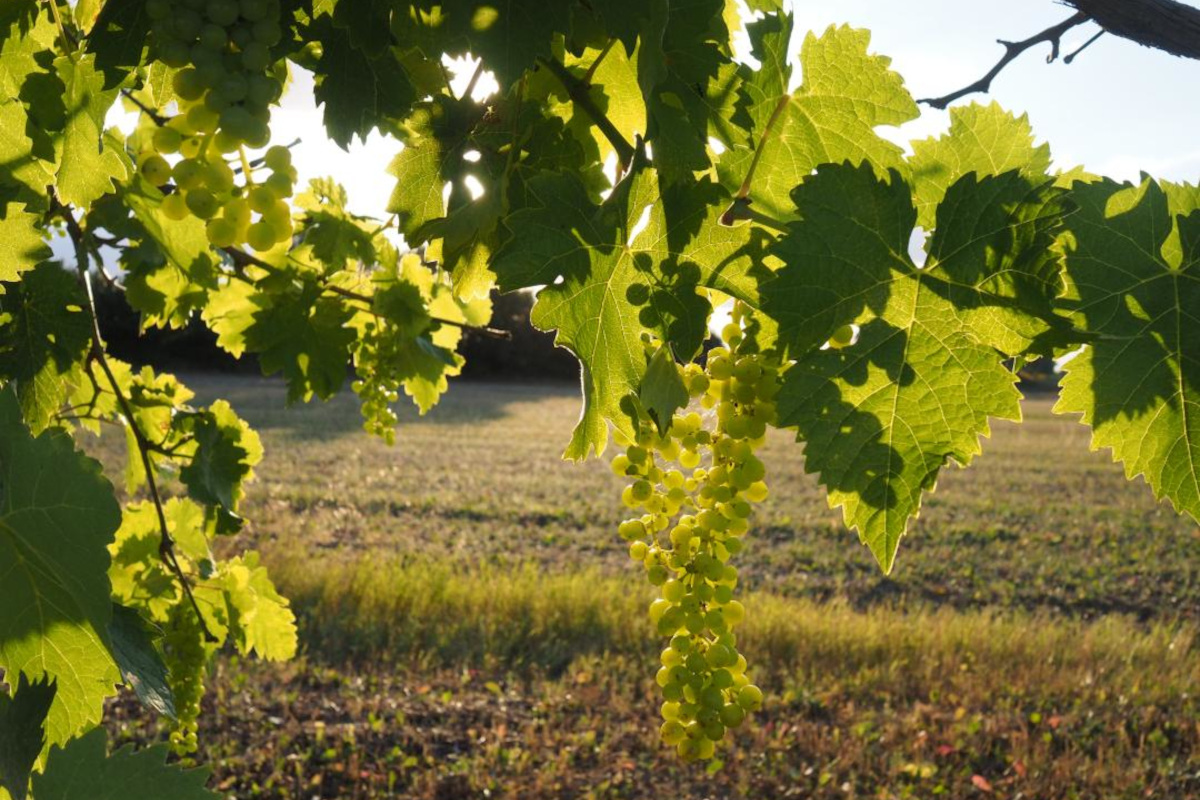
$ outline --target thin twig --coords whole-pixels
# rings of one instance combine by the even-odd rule
[[[589,66],[583,77],[584,82],[590,84],[598,68],[617,42],[617,38],[611,38],[605,46]]]
[[[483,72],[483,59],[480,58],[468,83],[461,95],[459,99],[470,99]]]
[[[617,152],[619,163],[619,174],[632,162],[636,150],[624,137],[607,116],[596,104],[590,94],[591,85],[572,74],[562,63],[552,58],[543,58],[539,61],[556,77],[566,90],[573,103],[588,115]]]
[[[430,317],[431,322],[455,327],[492,338],[509,340],[513,337],[511,331],[485,326],[477,326],[437,317]],[[245,251],[231,247],[221,249],[234,260],[235,264],[240,266],[253,265],[274,273],[279,271],[274,266]],[[372,297],[333,284],[322,284],[322,290],[334,295],[365,304],[369,311],[374,301]]]
[[[1074,51],[1063,58],[1064,64],[1070,64],[1081,53],[1106,33],[1105,29],[1102,29]]]
[[[780,232],[785,232],[789,229],[785,223],[753,208],[751,199],[747,197],[737,197],[720,217],[719,224],[725,227],[734,227],[740,222],[751,221]]]
[[[156,110],[148,106],[140,100],[128,89],[122,89],[121,94],[136,106],[154,122],[156,126],[163,127],[168,123],[169,119],[161,114]]]
[[[1062,35],[1067,31],[1089,20],[1089,16],[1082,12],[1077,12],[1067,19],[1021,42],[998,41],[1005,47],[1005,54],[988,73],[970,85],[942,97],[923,99],[919,101],[935,108],[944,109],[957,99],[972,93],[989,91],[992,82],[1007,65],[1031,47],[1043,43],[1049,43],[1052,49],[1046,63],[1053,62],[1058,56]]]
[[[76,250],[77,267],[86,293],[92,329],[91,361],[99,365],[109,384],[134,439],[146,475],[147,485],[158,519],[160,531],[159,556],[169,570],[179,582],[183,592],[193,608],[206,641],[215,643],[219,640],[211,632],[192,593],[191,587],[174,552],[174,541],[170,533],[150,451],[151,445],[138,425],[130,402],[121,391],[114,372],[108,362],[99,325],[95,296],[89,274],[89,263],[82,230],[67,206],[56,203]]]

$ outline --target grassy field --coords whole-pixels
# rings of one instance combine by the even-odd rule
[[[225,396],[261,433],[268,453],[244,508],[253,525],[243,540],[262,551],[301,619],[306,652],[283,668],[223,660],[212,682],[202,758],[216,765],[215,784],[232,797],[767,797],[980,797],[1069,798],[1200,797],[1200,532],[1100,454],[1087,452],[1087,429],[1052,415],[1046,399],[1028,400],[1024,426],[1000,425],[971,470],[948,470],[904,544],[894,576],[884,578],[803,470],[802,451],[781,432],[764,449],[773,495],[762,507],[740,565],[749,618],[741,641],[770,701],[753,726],[738,735],[716,771],[682,765],[656,744],[655,641],[643,616],[649,592],[615,533],[621,484],[600,461],[569,466],[558,459],[579,410],[575,388],[462,383],[424,420],[405,412],[395,449],[361,435],[352,396],[321,406],[285,409],[281,385],[260,379],[189,376],[186,381],[204,397]],[[143,740],[160,734],[127,699],[117,705],[113,729],[122,737]],[[123,453],[118,442],[96,445],[115,470]]]

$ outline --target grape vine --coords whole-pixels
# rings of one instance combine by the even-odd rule
[[[794,17],[776,3],[750,1],[747,16],[730,0],[595,2],[353,0],[12,0],[0,12],[0,355],[0,575],[0,668],[4,690],[38,713],[21,724],[28,761],[0,770],[0,795],[22,800],[80,770],[129,775],[156,796],[209,798],[202,773],[105,750],[104,703],[126,685],[164,725],[164,743],[189,758],[204,750],[197,723],[209,661],[223,651],[283,660],[297,652],[297,621],[255,552],[238,549],[246,490],[264,453],[256,434],[224,399],[202,405],[176,376],[113,358],[92,288],[99,281],[122,293],[146,329],[204,325],[230,357],[253,356],[297,404],[354,391],[368,433],[403,448],[394,407],[403,392],[426,413],[463,368],[462,337],[498,334],[490,325],[492,292],[536,291],[531,320],[579,358],[584,407],[564,456],[581,460],[620,444],[612,465],[633,515],[617,528],[657,592],[646,631],[661,636],[661,738],[687,760],[709,760],[769,698],[748,673],[755,653],[741,651],[737,559],[768,488],[758,449],[773,428],[804,443],[805,465],[886,572],[941,470],[973,461],[994,419],[1020,420],[1017,365],[1042,356],[1067,363],[1057,411],[1080,415],[1101,446],[1183,514],[1200,515],[1200,430],[1194,414],[1200,377],[1194,308],[1200,257],[1200,188],[1149,178],[1127,185],[1077,169],[1058,171],[1027,120],[990,103],[953,106],[948,131],[903,148],[878,130],[915,120],[920,110],[888,59],[872,51],[868,32],[839,26],[794,37]],[[395,193],[372,217],[355,212],[346,186],[307,173],[301,150],[272,143],[271,117],[299,69],[309,72],[323,132],[343,148],[375,134],[396,140]],[[129,444],[125,468],[107,476],[79,433],[110,430]],[[471,57],[469,85],[456,84],[446,63]],[[135,125],[106,127],[114,106],[137,112]]]

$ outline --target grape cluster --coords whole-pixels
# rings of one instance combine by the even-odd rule
[[[746,310],[739,306],[722,336],[730,347],[711,350],[704,370],[693,364],[684,369],[685,384],[706,414],[693,411],[676,414],[665,436],[647,424],[639,428],[635,441],[612,461],[613,472],[633,479],[621,494],[625,505],[643,513],[620,524],[619,533],[629,543],[630,556],[644,565],[649,582],[661,591],[648,610],[658,632],[669,639],[656,678],[663,695],[661,738],[688,760],[711,758],[727,729],[740,726],[748,713],[760,709],[764,694],[749,679],[746,660],[738,651],[734,629],[744,620],[744,606],[732,597],[739,574],[728,561],[742,549],[753,505],[768,495],[764,464],[754,453],[775,418],[774,399],[779,389],[778,368],[753,350],[740,325]]]
[[[209,653],[205,643],[203,631],[194,610],[181,602],[171,608],[162,639],[164,660],[167,665],[176,714],[176,722],[170,734],[171,749],[180,756],[196,752],[198,723],[201,710],[201,700],[205,691],[204,680]]]
[[[209,241],[218,248],[246,244],[261,252],[293,236],[291,209],[286,201],[292,194],[296,176],[287,147],[268,148],[261,162],[271,175],[256,182],[244,148],[264,148],[270,140],[270,105],[279,99],[283,86],[270,70],[273,59],[269,49],[282,39],[279,0],[146,0],[146,11],[152,22],[152,39],[159,60],[176,70],[172,82],[181,112],[154,131],[151,150],[138,155],[139,173],[159,187],[173,182],[174,190],[163,199],[162,211],[170,219],[179,220],[193,216],[205,221]],[[241,167],[244,183],[238,184],[235,167]],[[175,154],[181,157],[172,165],[165,156]]]

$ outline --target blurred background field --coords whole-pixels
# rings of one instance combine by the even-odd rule
[[[644,615],[651,592],[616,534],[621,483],[601,460],[573,466],[558,459],[578,414],[578,389],[573,385],[460,382],[425,419],[405,409],[394,449],[366,437],[351,394],[322,405],[287,408],[282,384],[255,376],[183,374],[201,400],[224,396],[261,434],[267,453],[243,508],[251,524],[242,541],[260,550],[300,619],[304,654],[285,666],[221,660],[210,681],[199,759],[215,766],[213,785],[231,797],[331,798],[428,797],[904,798],[908,797],[1197,798],[1200,790],[1200,531],[1100,453],[1088,453],[1086,428],[1051,413],[1051,400],[1034,394],[1026,403],[1024,425],[1000,424],[971,470],[948,470],[903,544],[894,576],[884,577],[803,469],[802,449],[778,431],[764,450],[772,495],[761,507],[739,565],[748,617],[741,643],[769,703],[710,769],[682,764],[657,743],[657,642]],[[164,732],[127,698],[119,701],[111,729],[126,740],[162,739]],[[92,445],[118,476],[124,444],[112,436]]]

